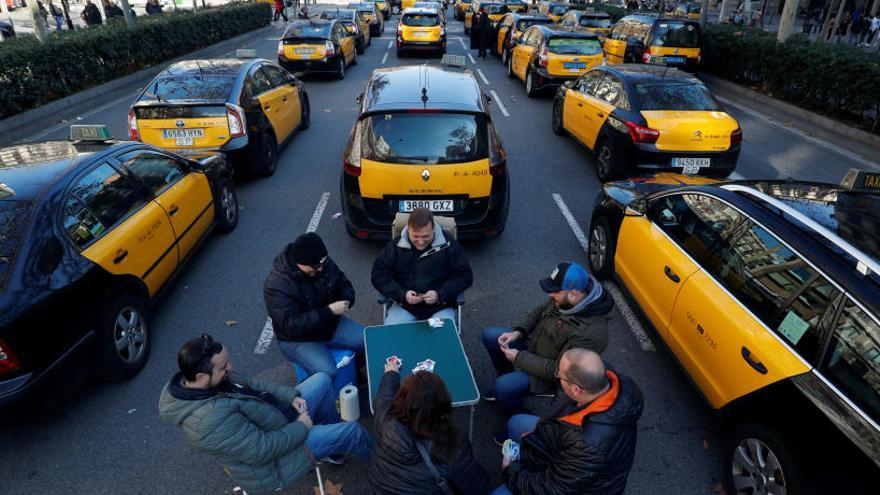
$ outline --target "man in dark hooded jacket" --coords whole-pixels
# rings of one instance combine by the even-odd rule
[[[578,263],[564,262],[558,264],[549,277],[540,281],[541,288],[549,295],[549,299],[533,310],[515,328],[491,327],[483,329],[482,340],[491,358],[498,375],[492,390],[486,394],[486,401],[496,401],[509,415],[524,411],[523,397],[529,394],[553,394],[557,389],[556,375],[562,354],[569,349],[577,347],[589,349],[601,354],[607,346],[607,325],[614,302],[604,290],[601,284]]]
[[[628,476],[634,461],[637,433],[637,422],[643,411],[643,398],[640,390],[633,380],[622,374],[607,370],[600,356],[592,351],[576,348],[563,353],[558,374],[565,399],[556,412],[545,418],[522,414],[514,416],[508,423],[509,438],[519,445],[518,457],[503,456],[502,464],[504,484],[493,491],[492,495],[527,495],[534,494],[579,495],[589,494],[618,495],[624,493]]]
[[[355,303],[355,292],[352,284],[328,255],[324,243],[316,233],[308,233],[302,235],[289,245],[276,257],[273,268],[265,280],[263,292],[266,305],[280,349],[287,359],[302,366],[310,375],[321,371],[334,378],[337,372],[336,364],[328,349],[332,347],[349,349],[361,354],[363,350],[363,325],[343,315]]]

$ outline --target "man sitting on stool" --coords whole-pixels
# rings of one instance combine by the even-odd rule
[[[456,298],[473,284],[473,275],[463,250],[457,241],[445,237],[440,227],[434,221],[432,213],[424,208],[418,208],[411,213],[406,227],[402,229],[400,237],[393,239],[385,247],[374,262],[371,279],[374,286],[382,295],[393,302],[386,316],[385,324],[396,324],[428,319],[432,317],[455,319]]]
[[[342,315],[355,303],[355,292],[351,283],[338,267],[328,256],[326,248],[320,237],[314,233],[306,233],[298,238],[276,257],[273,268],[265,280],[263,292],[265,302],[280,349],[288,360],[301,366],[309,375],[319,372],[324,372],[334,379],[338,368],[328,348],[341,348],[353,350],[360,356],[363,352],[363,325]]]

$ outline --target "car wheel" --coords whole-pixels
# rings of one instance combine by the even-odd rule
[[[368,47],[371,46],[372,41],[372,37],[371,35],[366,43],[367,48]]]
[[[114,381],[130,378],[142,369],[148,357],[150,340],[149,327],[149,318],[147,304],[139,298],[126,292],[112,298],[100,318],[99,326],[101,355],[101,374],[104,379]]]
[[[737,428],[732,436],[726,454],[727,461],[725,465],[728,486],[731,494],[763,495],[781,493],[788,495],[798,495],[804,493],[802,472],[795,458],[796,449],[776,430],[760,423],[747,423]]]
[[[355,52],[354,52],[351,64],[352,66],[357,65],[357,61],[358,55],[356,49]]]
[[[514,79],[515,75],[512,68],[512,55],[508,57],[507,68],[507,72],[508,78]]]
[[[539,91],[536,87],[536,83],[534,79],[534,71],[529,70],[526,75],[526,93],[528,97],[532,98],[537,96]]]
[[[619,175],[618,166],[612,143],[609,138],[602,138],[596,149],[596,171],[598,179],[603,183],[611,180],[615,178]]]
[[[611,231],[608,219],[604,214],[599,214],[593,218],[590,228],[590,232],[588,248],[588,258],[591,272],[600,279],[606,280],[612,278],[613,268],[613,257],[615,250],[615,237]]]
[[[256,156],[251,162],[254,167],[254,172],[256,176],[267,177],[273,175],[277,167],[277,145],[274,137],[269,131],[262,134],[258,143],[255,143],[253,151]]]
[[[217,196],[215,199],[215,215],[216,229],[219,233],[223,234],[233,231],[237,225],[238,219],[238,206],[236,193],[229,179],[220,179]]]
[[[365,46],[363,41],[361,41],[356,44],[356,53],[360,55],[365,53]]]
[[[310,103],[307,95],[301,94],[300,98],[301,114],[300,119],[301,121],[299,126],[300,130],[307,130],[310,126]]]
[[[502,63],[506,65],[509,61],[510,55],[509,49],[506,46],[506,42],[502,51]]]
[[[552,113],[552,129],[555,134],[564,136],[565,132],[563,120],[563,112],[564,100],[557,98],[554,101]]]
[[[343,57],[338,58],[338,65],[336,73],[336,78],[340,80],[344,79],[345,75],[345,63]]]
[[[403,58],[404,54],[403,50],[399,49],[397,49],[397,57],[399,58]]]

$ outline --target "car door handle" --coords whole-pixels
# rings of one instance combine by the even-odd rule
[[[122,249],[118,250],[116,256],[113,260],[113,264],[118,264],[122,262],[127,256],[129,251]]]
[[[602,118],[606,115],[605,114],[601,112],[597,112],[597,114],[596,114],[598,117]]]
[[[270,105],[265,105],[263,108],[266,110],[270,110]]]
[[[172,205],[169,210],[168,212],[169,216],[174,216],[179,210],[178,206],[176,205]]]
[[[680,283],[680,277],[668,266],[664,266],[664,272],[667,277],[671,280],[676,283]]]
[[[577,104],[578,107],[583,107],[583,103],[579,102]]]
[[[741,354],[743,358],[751,367],[757,371],[762,374],[768,374],[768,369],[762,362],[753,360],[751,353],[744,345],[741,349]]]
[[[286,95],[284,96],[282,101],[285,102],[287,102],[288,99]]]

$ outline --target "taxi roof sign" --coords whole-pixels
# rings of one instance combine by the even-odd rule
[[[880,192],[880,173],[866,170],[854,169],[849,170],[839,185],[844,189],[858,192]]]
[[[444,54],[441,60],[441,64],[451,66],[462,68],[466,67],[466,60],[465,56],[459,55]]]
[[[97,141],[101,142],[113,139],[113,137],[106,125],[70,125],[70,141]]]
[[[235,58],[244,58],[248,59],[253,58],[257,58],[257,51],[254,49],[237,49],[235,53]]]

